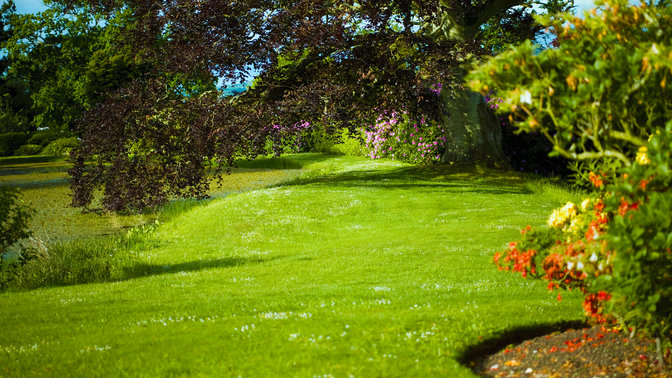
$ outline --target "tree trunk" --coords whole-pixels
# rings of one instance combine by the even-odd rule
[[[444,127],[446,140],[446,149],[442,157],[442,162],[479,162],[494,167],[503,168],[508,166],[508,162],[502,150],[502,137],[500,125],[496,117],[480,94],[466,90],[459,89],[454,92],[444,91],[442,95],[442,102],[444,107],[442,111],[442,123]]]

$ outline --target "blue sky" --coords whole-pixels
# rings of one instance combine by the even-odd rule
[[[17,8],[17,13],[36,13],[47,9],[42,0],[14,0]]]

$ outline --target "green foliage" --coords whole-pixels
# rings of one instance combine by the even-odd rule
[[[108,51],[107,49],[95,51],[87,64],[86,73],[85,89],[87,105],[91,106],[101,101],[104,96],[119,88],[133,79],[140,77],[144,70],[143,65],[137,62],[135,56],[129,52],[121,51]]]
[[[657,127],[661,127],[672,115],[672,96],[667,84],[672,66],[672,46],[668,37],[672,32],[672,6],[631,6],[626,0],[606,0],[604,11],[599,14],[586,13],[583,19],[565,13],[554,19],[548,16],[538,18],[543,24],[550,27],[558,37],[559,47],[538,52],[536,47],[529,42],[493,58],[473,71],[468,78],[472,89],[485,92],[494,87],[505,100],[500,107],[502,111],[512,113],[510,120],[522,131],[538,131],[554,144],[553,154],[577,160],[607,159],[620,161],[625,165],[631,164],[639,147],[644,145],[647,137]]]
[[[39,155],[43,148],[41,145],[33,144],[25,144],[20,147],[16,150],[14,151],[14,155],[17,156]]]
[[[0,185],[0,262],[4,261],[6,253],[10,247],[20,240],[30,236],[29,224],[33,211],[30,207],[24,204],[20,198],[20,190]]]
[[[598,277],[595,286],[612,294],[613,298],[608,304],[608,310],[627,326],[644,330],[654,336],[667,338],[668,342],[672,341],[672,250],[672,166],[672,122],[669,122],[666,130],[658,130],[652,137],[646,148],[646,160],[641,164],[635,164],[623,170],[623,178],[608,188],[608,195],[606,201],[606,209],[614,214],[614,218],[609,227],[606,239],[614,252],[613,271],[609,274]]]
[[[74,136],[71,134],[58,131],[50,130],[42,130],[31,134],[30,139],[28,139],[27,144],[34,144],[39,145],[43,147],[47,146],[48,144],[60,138],[65,138]]]
[[[29,121],[27,117],[23,114],[13,109],[11,105],[2,103],[10,101],[4,97],[0,100],[0,107],[4,108],[0,116],[0,133],[19,132],[24,132],[28,130],[29,126]],[[2,95],[0,92],[0,96]]]
[[[41,154],[51,156],[66,155],[74,148],[78,147],[79,143],[78,139],[74,137],[69,137],[67,138],[61,138],[57,139],[50,143],[42,150]]]
[[[14,151],[27,142],[29,136],[25,133],[19,132],[12,132],[10,133],[0,134],[0,156],[11,156],[14,152]]]
[[[96,18],[83,7],[73,7],[68,10],[63,9],[52,3],[49,9],[39,14],[16,14],[11,16],[12,37],[2,44],[11,63],[7,75],[25,83],[31,102],[32,109],[31,122],[33,127],[47,127],[52,130],[68,130],[84,109],[84,86],[86,65],[101,35],[101,27]]]
[[[351,133],[349,129],[343,128],[338,136],[338,141],[332,147],[330,152],[337,154],[352,156],[365,156],[366,152],[363,146],[360,134],[359,133],[355,134]]]
[[[632,328],[665,340],[668,348],[672,346],[672,261],[672,177],[672,121],[665,130],[656,130],[646,147],[641,148],[637,163],[619,170],[620,175],[605,189],[604,176],[591,175],[589,179],[594,185],[602,188],[602,199],[584,201],[580,207],[570,203],[554,212],[549,219],[549,229],[526,229],[522,240],[510,243],[508,250],[495,254],[495,261],[502,269],[520,272],[524,276],[548,279],[550,288],[579,288],[585,295],[584,306],[585,312],[601,321],[617,320],[626,328]]]

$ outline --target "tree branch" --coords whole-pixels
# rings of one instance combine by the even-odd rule
[[[488,0],[486,3],[479,7],[476,19],[472,23],[463,26],[463,36],[465,40],[473,39],[480,29],[481,25],[486,23],[497,14],[502,11],[521,4],[525,1],[523,0]]]

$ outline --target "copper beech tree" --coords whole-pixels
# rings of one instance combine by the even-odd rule
[[[206,170],[212,162],[231,164],[236,157],[254,157],[265,149],[267,140],[272,140],[273,125],[290,125],[299,122],[345,126],[370,122],[383,111],[396,109],[433,118],[445,126],[448,144],[442,160],[484,160],[493,164],[504,160],[497,123],[480,96],[461,87],[469,62],[501,49],[504,43],[516,43],[532,37],[541,29],[532,19],[529,0],[430,0],[426,1],[384,0],[82,0],[63,2],[64,9],[82,7],[106,20],[123,20],[124,27],[116,29],[112,43],[120,51],[131,51],[133,66],[143,68],[133,79],[104,95],[104,99],[86,112],[79,123],[83,146],[73,154],[72,182],[74,206],[88,206],[96,189],[104,188],[103,206],[110,210],[135,210],[161,203],[171,196],[205,196]],[[243,95],[224,97],[214,86],[218,77],[230,82],[245,82],[251,73],[258,73],[254,88]],[[550,10],[566,10],[570,4],[560,0],[541,5]],[[441,83],[440,95],[431,90]]]

